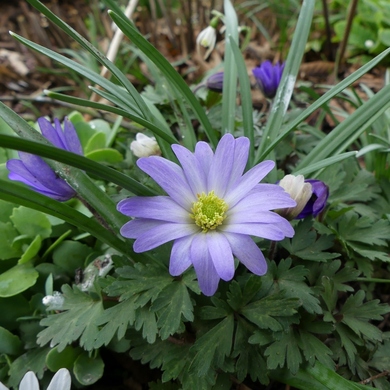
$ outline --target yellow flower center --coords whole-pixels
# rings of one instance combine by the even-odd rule
[[[216,196],[213,190],[206,195],[203,191],[203,193],[197,195],[198,201],[194,202],[191,209],[192,213],[190,216],[194,219],[195,223],[206,233],[207,231],[216,229],[220,225],[221,225],[226,217],[226,213],[228,206],[224,200]]]

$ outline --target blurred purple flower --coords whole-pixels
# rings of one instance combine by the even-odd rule
[[[20,159],[12,159],[7,162],[6,166],[9,171],[9,179],[22,182],[35,191],[42,194],[59,201],[65,201],[70,199],[76,195],[75,191],[62,178],[58,177],[51,167],[40,157],[35,155],[23,152],[18,152]],[[62,130],[59,119],[54,119],[54,126],[44,118],[42,117],[37,120],[43,136],[56,147],[78,154],[82,155],[82,148],[74,126],[66,117],[64,121],[64,130]]]
[[[210,76],[206,81],[206,87],[210,90],[214,91],[215,92],[222,92],[223,90],[223,84],[224,72],[222,71],[220,72],[218,72]]]
[[[280,82],[285,64],[278,63],[274,65],[268,59],[259,66],[251,70],[255,77],[259,87],[263,93],[267,98],[273,98],[275,95]]]
[[[304,183],[310,183],[312,187],[312,195],[304,208],[296,218],[297,219],[302,219],[312,214],[315,218],[325,207],[329,194],[329,189],[327,185],[323,182],[319,180],[310,179],[306,179]]]
[[[217,289],[220,278],[226,281],[232,280],[235,271],[234,256],[252,272],[257,275],[264,275],[267,270],[267,263],[261,251],[250,236],[255,236],[277,241],[294,235],[294,231],[289,222],[271,210],[294,206],[295,202],[280,186],[273,184],[258,184],[275,166],[274,161],[264,161],[243,174],[247,162],[249,150],[249,138],[241,137],[236,139],[230,134],[226,134],[221,139],[214,154],[208,143],[198,141],[194,154],[179,144],[171,146],[182,167],[166,159],[156,156],[141,158],[137,162],[138,167],[148,174],[164,189],[168,196],[142,197],[137,196],[122,200],[116,208],[122,213],[135,218],[124,225],[121,229],[121,233],[124,237],[136,239],[134,243],[134,251],[138,253],[150,250],[170,241],[174,240],[170,260],[169,272],[173,276],[178,276],[193,264],[201,291],[210,297]]]

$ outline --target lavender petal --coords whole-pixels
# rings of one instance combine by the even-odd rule
[[[211,166],[214,154],[210,147],[206,142],[201,141],[196,144],[195,151],[195,156],[199,162],[203,169],[203,171],[207,178]]]
[[[64,121],[64,135],[66,146],[66,150],[81,155],[83,155],[83,151],[79,138],[75,129],[71,121],[67,118],[65,118]]]
[[[220,229],[221,231],[226,232],[244,234],[255,236],[275,241],[279,241],[287,237],[292,237],[295,232],[287,220],[287,224],[281,224],[277,226],[273,224],[261,223],[251,223],[229,224],[223,225]]]
[[[184,174],[188,183],[192,190],[194,197],[203,192],[207,191],[207,177],[203,169],[201,164],[194,154],[187,149],[180,145],[172,145],[172,149],[177,157],[183,169]]]
[[[192,242],[193,238],[192,234],[188,236],[177,239],[174,241],[171,253],[169,267],[169,273],[173,276],[179,276],[184,272],[191,266],[190,249]]]
[[[217,273],[222,280],[228,281],[232,279],[234,275],[235,269],[234,264],[234,260],[229,242],[226,238],[225,235],[218,232],[209,232],[206,236],[210,255]]]
[[[62,149],[67,150],[66,147],[65,140],[63,136],[60,124],[58,120],[59,119],[55,119],[55,127],[53,127],[51,123],[46,119],[44,117],[40,117],[37,121],[41,130],[42,135],[51,143],[55,146]],[[58,128],[58,126],[60,128],[60,132]]]
[[[151,157],[141,158],[136,161],[139,168],[152,177],[166,192],[174,200],[182,207],[188,210],[192,207],[192,205],[196,200],[190,187],[187,182],[182,169],[176,164],[164,158],[157,156],[149,156]]]
[[[194,224],[181,224],[175,223],[165,222],[160,225],[158,225],[143,233],[138,235],[133,247],[135,252],[139,253],[147,251],[155,248],[170,241],[178,239],[196,233],[198,230]]]
[[[261,163],[257,165],[244,174],[241,179],[237,181],[235,187],[226,193],[225,200],[231,208],[232,207],[243,198],[274,168],[275,164],[273,161],[269,160]]]
[[[208,176],[208,192],[213,191],[218,197],[223,198],[225,195],[230,178],[233,167],[234,161],[234,149],[235,141],[234,137],[230,134],[225,134],[221,139],[217,147],[213,160]]]
[[[142,197],[135,196],[121,201],[118,203],[117,208],[122,214],[133,217],[150,219],[181,223],[191,223],[191,220],[189,212],[180,206],[172,199],[166,196]]]
[[[247,235],[240,234],[224,233],[229,242],[233,252],[240,262],[248,268],[248,270],[257,275],[264,275],[267,271],[267,263],[263,254],[261,251],[251,238]]]
[[[217,273],[209,252],[209,249],[207,244],[206,235],[202,233],[199,233],[194,236],[190,249],[191,261],[194,267],[195,271],[197,275],[199,285],[202,292],[207,296],[212,296],[217,290],[220,278]]]

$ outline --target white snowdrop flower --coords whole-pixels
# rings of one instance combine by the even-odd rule
[[[154,155],[161,155],[161,151],[159,145],[154,137],[149,137],[141,133],[137,133],[135,140],[131,142],[130,147],[131,150],[136,157],[148,157]]]
[[[368,49],[372,48],[375,44],[375,42],[374,41],[369,39],[370,40],[366,40],[364,44],[367,49]]]
[[[218,24],[219,19],[220,18],[216,17],[211,20],[210,25],[200,32],[196,40],[198,53],[199,51],[200,53],[200,46],[207,48],[207,50],[204,56],[204,59],[207,59],[209,55],[210,55],[216,44],[217,32],[216,28]]]

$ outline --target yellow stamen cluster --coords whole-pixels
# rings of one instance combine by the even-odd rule
[[[198,201],[193,203],[193,207],[191,208],[192,214],[190,215],[194,220],[197,226],[199,226],[205,233],[216,228],[221,225],[226,217],[226,213],[228,206],[224,200],[220,198],[215,195],[214,191],[210,191],[207,195],[203,192],[202,194],[197,194]]]

